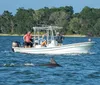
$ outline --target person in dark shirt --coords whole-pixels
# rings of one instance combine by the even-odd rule
[[[62,45],[64,37],[58,32],[57,31],[56,40],[58,44],[56,45],[61,46]]]

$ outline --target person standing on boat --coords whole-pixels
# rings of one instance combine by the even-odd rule
[[[30,31],[28,31],[24,36],[24,38],[23,36],[25,48],[28,48],[29,46],[29,48],[33,46],[32,41],[32,36]]]
[[[60,46],[61,46],[63,42],[64,37],[58,32],[57,33],[56,37],[57,45]]]

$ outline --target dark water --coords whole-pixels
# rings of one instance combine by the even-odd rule
[[[12,41],[17,41],[15,40],[22,42],[22,37],[0,37],[0,85],[100,85],[100,38],[93,38],[92,40],[96,42],[96,43],[89,54],[73,55],[35,55],[29,54],[13,53],[11,50],[11,45]],[[43,63],[48,63],[51,57],[55,57],[53,58],[63,67],[57,67],[53,68],[42,66],[28,66],[24,64],[33,64],[31,65]],[[76,42],[87,41],[87,38],[65,38],[64,43],[72,43]]]

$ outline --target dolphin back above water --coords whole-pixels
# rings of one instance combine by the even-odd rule
[[[61,65],[60,65],[52,58],[51,57],[50,63],[44,64],[40,64],[36,66],[41,66],[54,67],[61,67]]]

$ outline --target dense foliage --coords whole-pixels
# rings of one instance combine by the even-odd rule
[[[3,14],[0,15],[0,33],[13,34],[23,34],[27,32],[27,31],[32,29],[33,26],[41,26],[45,25],[45,26],[47,25],[60,26],[64,28],[61,30],[59,30],[65,34],[79,34],[93,36],[100,36],[100,32],[99,34],[100,28],[100,9],[93,8],[87,7],[87,6],[83,8],[83,10],[79,13],[74,13],[73,8],[72,6],[66,6],[64,7],[54,8],[56,7],[51,8],[45,7],[38,10],[31,9],[27,9],[21,8],[17,9],[17,11],[15,15],[12,15],[12,13],[8,11],[4,11]]]

